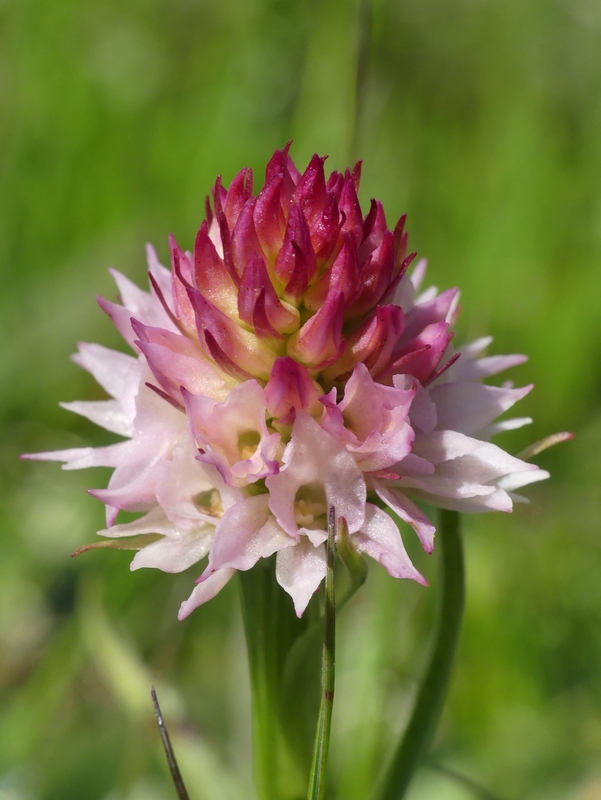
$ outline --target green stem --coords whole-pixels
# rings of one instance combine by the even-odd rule
[[[464,600],[464,566],[459,513],[443,510],[440,517],[439,544],[441,551],[441,583],[439,591],[440,598],[437,629],[431,659],[418,694],[412,715],[403,737],[395,753],[383,786],[378,795],[378,800],[401,800],[404,796],[416,769],[426,756],[434,736],[443,708],[460,631]]]
[[[251,686],[253,754],[255,783],[260,800],[278,800],[278,724],[277,699],[274,693],[276,688],[276,675],[273,654],[274,619],[272,597],[272,583],[270,571],[258,565],[253,569],[239,574],[242,591],[242,608],[247,644]]]
[[[281,774],[282,740],[280,716],[283,664],[291,645],[306,626],[306,622],[296,618],[288,598],[276,581],[273,559],[261,561],[250,570],[238,573],[242,592],[242,609],[247,645],[251,686],[253,753],[255,782],[259,800],[281,800]]]
[[[308,800],[322,800],[325,792],[325,777],[329,744],[335,684],[335,616],[336,612],[334,571],[336,554],[335,533],[336,529],[335,511],[333,506],[329,511],[327,550],[327,567],[325,583],[324,629],[322,650],[321,689],[320,706],[308,792]],[[347,524],[341,517],[341,525]]]

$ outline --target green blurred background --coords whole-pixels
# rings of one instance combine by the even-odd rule
[[[148,686],[157,683],[191,796],[196,799],[251,798],[248,687],[236,582],[181,624],[175,614],[199,570],[176,577],[148,571],[129,574],[127,553],[90,553],[72,562],[68,554],[103,526],[103,508],[84,490],[107,483],[107,471],[62,473],[56,464],[18,462],[19,452],[109,442],[109,436],[57,406],[58,401],[101,397],[92,379],[68,360],[78,339],[122,347],[94,296],[116,296],[105,267],[112,265],[145,285],[144,243],[151,240],[165,260],[169,231],[189,248],[202,219],[204,198],[218,172],[227,183],[244,164],[256,169],[258,182],[271,151],[294,138],[293,156],[302,167],[316,150],[339,170],[357,156],[364,159],[362,198],[381,197],[391,222],[407,211],[411,244],[430,259],[429,278],[441,288],[459,284],[464,305],[457,340],[494,333],[494,352],[526,352],[531,362],[512,371],[516,384],[537,384],[519,410],[536,421],[500,442],[513,452],[555,430],[575,430],[578,438],[538,457],[553,479],[530,488],[531,505],[518,507],[513,516],[490,515],[465,520],[468,590],[465,626],[450,698],[431,758],[411,789],[410,800],[460,800],[477,795],[437,767],[460,771],[504,799],[601,799],[601,538],[599,529],[601,425],[601,3],[593,0],[374,0],[358,127],[354,134],[358,7],[340,0],[104,0],[4,0],[0,5],[0,193],[2,478],[0,588],[0,800],[150,800],[174,796],[150,710]],[[409,532],[404,536],[432,589],[391,580],[373,566],[366,586],[341,615],[332,769],[340,800],[364,800],[406,717],[427,650],[436,590],[436,558],[420,555]]]

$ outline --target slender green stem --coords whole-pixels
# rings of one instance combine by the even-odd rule
[[[432,742],[445,700],[460,630],[464,601],[464,567],[459,514],[455,512],[442,510],[441,514],[439,534],[441,554],[441,578],[438,623],[431,659],[418,694],[411,718],[393,758],[383,786],[377,796],[379,800],[401,800],[404,796],[416,769],[424,759]]]
[[[179,800],[189,800],[189,796],[186,790],[172,746],[170,739],[162,714],[154,686],[151,689],[151,694],[155,715],[166,755],[170,771]]]
[[[335,682],[335,587],[334,572],[336,552],[335,535],[336,528],[335,511],[333,505],[329,511],[327,547],[327,567],[325,585],[324,629],[322,653],[321,692],[320,705],[310,777],[307,800],[322,800],[325,792],[325,777],[330,734]],[[342,525],[346,523],[341,519]]]

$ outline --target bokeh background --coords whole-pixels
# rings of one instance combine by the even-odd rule
[[[85,489],[106,484],[108,472],[62,473],[58,465],[17,461],[20,452],[109,442],[108,435],[58,407],[58,401],[101,397],[91,377],[68,361],[78,339],[121,348],[119,338],[95,303],[95,295],[115,296],[107,265],[145,284],[144,242],[152,241],[165,261],[170,231],[188,248],[203,217],[204,198],[218,172],[227,184],[242,165],[255,167],[258,183],[269,154],[292,137],[295,161],[303,167],[314,152],[329,153],[332,169],[363,157],[362,201],[381,197],[391,222],[407,211],[411,245],[430,260],[429,279],[440,287],[461,286],[463,308],[457,340],[493,333],[495,352],[526,352],[531,362],[512,371],[516,384],[536,383],[519,411],[536,419],[531,428],[507,434],[503,444],[514,452],[555,430],[575,430],[576,439],[538,457],[554,478],[529,490],[532,502],[509,516],[491,515],[465,520],[468,579],[465,627],[447,708],[433,751],[410,792],[410,800],[454,800],[490,796],[515,800],[601,799],[601,412],[601,4],[592,0],[374,0],[372,9],[341,0],[59,0],[4,0],[0,5],[0,261],[2,270],[0,352],[2,438],[0,532],[0,800],[150,800],[173,796],[152,715],[147,688],[156,683],[192,798],[251,798],[248,686],[236,582],[182,624],[174,617],[197,572],[174,577],[148,571],[128,573],[129,554],[109,551],[68,558],[103,525],[103,508]],[[332,769],[340,800],[364,800],[404,723],[427,652],[436,591],[436,555],[428,559],[411,543],[411,551],[433,588],[393,581],[372,566],[368,583],[341,616]],[[487,796],[450,774],[455,771],[490,789]],[[363,56],[357,109],[357,53],[362,40]]]

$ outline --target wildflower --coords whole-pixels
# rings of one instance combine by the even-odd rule
[[[496,433],[531,422],[526,418],[495,420],[532,389],[488,386],[481,380],[524,361],[524,356],[481,357],[491,339],[481,339],[456,351],[451,342],[458,298],[458,289],[419,292],[426,268],[423,260],[408,274],[416,253],[408,253],[404,216],[390,231],[380,202],[374,200],[364,215],[357,197],[361,166],[325,177],[324,159],[315,155],[302,175],[284,147],[267,164],[264,189],[254,196],[252,171],[244,168],[226,189],[218,178],[192,252],[186,252],[171,238],[171,270],[161,267],[152,248],[148,248],[150,291],[145,292],[114,272],[122,303],[99,301],[135,354],[131,356],[83,343],[74,360],[93,375],[113,399],[101,402],[69,402],[65,407],[126,438],[108,447],[47,452],[28,457],[64,461],[66,470],[102,465],[115,469],[106,489],[92,491],[106,506],[106,528],[98,533],[108,537],[156,534],[135,555],[131,568],[152,567],[177,573],[208,556],[208,562],[188,600],[181,605],[180,619],[216,594],[235,574],[276,553],[276,576],[301,616],[325,574],[325,543],[329,506],[345,517],[354,547],[380,562],[392,576],[426,582],[408,558],[397,525],[381,506],[391,509],[415,531],[427,553],[433,550],[435,526],[415,501],[464,512],[511,511],[520,487],[549,476],[544,470],[511,456],[489,441]],[[136,521],[118,524],[118,511],[141,512]]]

